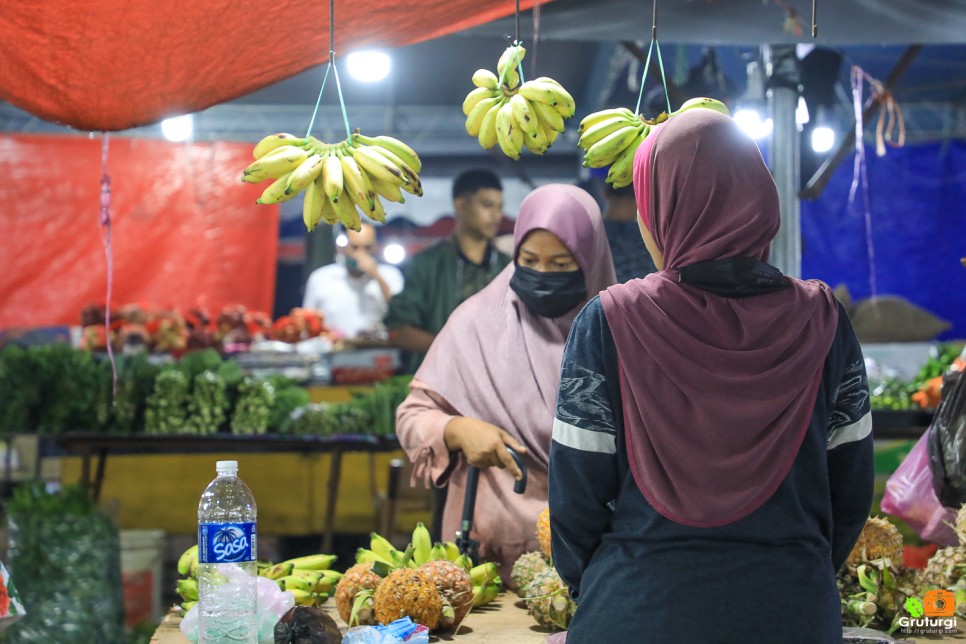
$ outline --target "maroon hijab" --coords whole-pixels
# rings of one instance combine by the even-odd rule
[[[532,457],[545,470],[549,462],[550,437],[555,410],[563,349],[572,323],[582,305],[556,319],[543,318],[531,312],[509,286],[516,262],[509,265],[482,290],[467,300],[456,309],[434,341],[415,377],[440,394],[461,415],[481,419],[504,429],[527,447]],[[541,229],[551,232],[568,248],[583,272],[589,299],[617,281],[599,207],[590,194],[574,185],[550,184],[535,189],[522,202],[514,230],[515,241],[514,261],[522,242],[531,231]]]
[[[711,110],[696,109],[678,115],[653,132],[637,152],[633,177],[639,210],[664,257],[665,270],[608,289],[600,299],[618,351],[626,441],[631,470],[641,492],[659,513],[674,522],[697,527],[725,525],[749,515],[771,497],[791,468],[810,421],[825,360],[837,327],[837,306],[829,288],[820,282],[789,279],[790,288],[752,297],[736,298],[720,296],[679,281],[678,268],[700,262],[746,256],[767,261],[770,242],[778,232],[780,221],[777,190],[754,142],[742,133],[729,118]]]

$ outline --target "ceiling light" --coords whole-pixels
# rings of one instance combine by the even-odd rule
[[[811,139],[812,148],[815,152],[820,154],[828,152],[834,147],[836,138],[834,130],[826,126],[817,126],[812,130]]]
[[[391,264],[396,265],[400,264],[406,257],[406,250],[402,245],[395,243],[391,243],[384,248],[383,255],[384,260]]]
[[[798,101],[798,105],[796,111],[796,121],[797,125],[801,126],[809,122],[810,118],[808,108],[804,97],[800,96]]]
[[[193,132],[193,114],[187,114],[181,116],[165,119],[161,122],[161,127],[163,135],[169,140],[175,142],[181,142],[191,139]]]
[[[348,54],[346,62],[349,73],[358,80],[364,82],[377,82],[387,77],[391,68],[391,59],[387,53],[375,50],[359,51]]]
[[[344,234],[339,234],[335,241],[336,245],[343,248],[348,245],[348,237]]]
[[[773,128],[773,121],[769,117],[763,120],[757,111],[749,109],[738,109],[734,115],[733,119],[740,128],[753,139],[760,139],[770,135]]]

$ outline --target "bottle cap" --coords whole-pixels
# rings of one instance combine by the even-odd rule
[[[219,474],[235,474],[238,470],[238,464],[237,460],[223,460],[221,461],[217,461],[216,466],[216,472]]]

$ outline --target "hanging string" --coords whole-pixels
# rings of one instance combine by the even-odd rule
[[[533,39],[531,51],[531,76],[536,77],[537,52],[540,30],[540,5],[538,4],[533,7]]]
[[[520,43],[520,1],[516,0],[515,5],[515,43],[518,44]]]
[[[117,391],[117,367],[111,340],[111,314],[113,279],[113,257],[111,237],[110,199],[111,191],[111,179],[107,172],[107,166],[109,142],[109,134],[105,132],[102,136],[102,149],[101,153],[102,171],[100,186],[100,203],[99,224],[102,230],[101,238],[105,250],[107,279],[105,313],[105,330],[107,351],[112,371],[112,394],[116,399]]]
[[[320,107],[323,94],[329,71],[332,70],[335,77],[338,96],[347,137],[348,138],[352,137],[347,112],[335,61],[334,41],[335,33],[334,0],[330,0],[329,23],[330,23],[329,36],[329,57],[319,94],[310,121],[306,134],[306,139],[310,135]]]
[[[817,37],[817,0],[812,0],[812,15],[811,34],[813,39]]]
[[[645,84],[651,60],[652,52],[656,49],[657,55],[657,59],[666,101],[667,109],[667,114],[671,113],[670,101],[669,96],[663,62],[659,43],[657,37],[657,0],[653,0],[652,9],[652,36],[640,84],[640,89],[636,107],[635,113],[640,114],[641,106]]]
[[[849,207],[853,209],[857,190],[861,185],[863,204],[863,212],[864,216],[871,297],[877,297],[877,280],[875,262],[875,254],[872,233],[872,221],[868,190],[867,168],[864,145],[864,134],[862,91],[864,72],[857,66],[853,66],[851,70],[851,84],[855,122],[855,147],[856,151],[853,172],[853,180],[849,194]]]

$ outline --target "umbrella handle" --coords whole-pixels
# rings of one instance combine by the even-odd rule
[[[527,466],[523,457],[513,449],[507,446],[508,451],[522,473],[521,479],[515,482],[513,491],[518,494],[522,494],[525,493],[528,477],[528,473]]]

